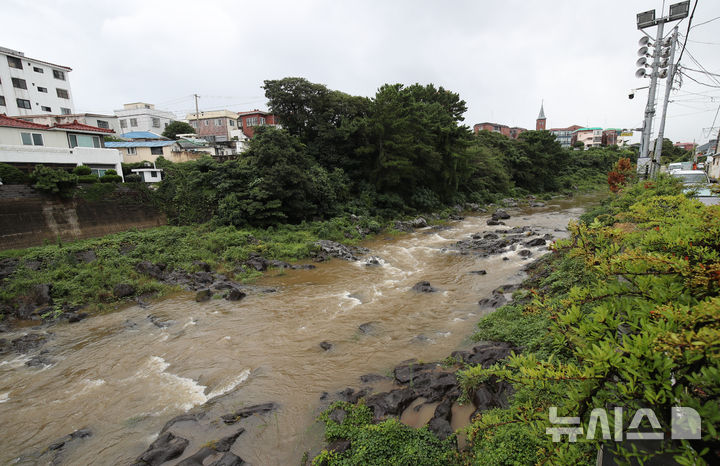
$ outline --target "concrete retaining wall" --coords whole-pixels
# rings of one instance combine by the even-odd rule
[[[116,198],[111,200],[89,201],[82,199],[62,200],[41,194],[28,186],[16,185],[2,185],[0,189],[0,249],[13,249],[41,245],[46,242],[69,241],[101,236],[135,228],[144,229],[166,224],[166,218],[155,208],[147,203],[139,202],[131,192],[115,193]],[[130,202],[123,202],[123,196],[127,197]]]

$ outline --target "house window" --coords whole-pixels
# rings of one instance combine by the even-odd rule
[[[15,57],[7,56],[7,59],[9,67],[13,68],[20,69],[22,70],[23,68],[21,60]]]
[[[2,106],[6,106],[6,104],[4,96],[0,96],[0,105]]]
[[[154,155],[163,155],[163,148],[161,147],[151,147],[151,154]]]
[[[120,120],[120,127],[123,128],[127,128],[127,120]]]
[[[58,88],[56,89],[57,97],[67,99],[69,99],[69,95],[67,90]]]
[[[216,119],[215,123],[217,127],[218,126],[222,126],[222,119]]]
[[[205,126],[209,126],[209,120],[205,120],[205,122],[204,120]]]
[[[127,154],[130,155],[136,155],[137,153],[137,151],[135,147],[127,147]]]
[[[16,99],[17,105],[20,108],[27,109],[31,109],[31,104],[29,100],[23,99],[18,99],[20,98]]]
[[[65,73],[62,71],[57,70],[53,70],[53,74],[54,78],[65,81]]]
[[[168,127],[168,123],[166,123],[168,122],[164,123],[164,128],[167,128]]]
[[[36,133],[21,133],[21,138],[24,145],[28,145],[43,146],[43,138],[42,134]]]
[[[71,114],[71,110],[69,108],[65,108],[61,107],[60,110],[61,110],[61,114],[66,115]]]
[[[43,106],[41,107],[42,111],[48,112],[52,112],[51,107]]]
[[[132,127],[136,127],[138,126],[136,118],[131,118],[130,121],[130,126]]]
[[[265,119],[264,117],[260,117],[259,122],[260,126],[265,125]]]
[[[78,134],[70,134],[68,136],[71,148],[78,147],[101,148],[100,138],[97,136]]]
[[[38,73],[44,73],[44,70],[41,68],[37,67],[33,67],[33,70]]]
[[[233,127],[235,126],[235,122],[233,120],[229,120],[229,125]]]
[[[250,117],[246,119],[246,126],[248,127],[253,126],[257,126],[258,124],[258,117]]]
[[[49,92],[48,91],[47,88],[38,86],[37,88],[38,92],[45,93]]]
[[[97,127],[105,129],[109,129],[109,124],[107,121],[101,120],[97,120]]]
[[[13,87],[21,89],[27,89],[26,81],[22,79],[18,78],[12,78],[12,81]]]
[[[153,116],[152,121],[152,126],[155,128],[160,128],[160,119],[158,118],[154,118]]]

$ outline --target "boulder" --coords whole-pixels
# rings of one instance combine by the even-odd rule
[[[396,381],[400,384],[405,384],[409,383],[419,376],[419,374],[427,371],[431,371],[437,368],[437,364],[431,363],[427,363],[421,364],[413,362],[408,362],[408,363],[399,365],[394,368],[393,374]]]
[[[413,291],[417,292],[428,293],[435,292],[438,290],[431,286],[431,284],[427,281],[423,281],[416,283],[412,288]]]
[[[471,274],[480,275],[485,275],[487,274],[486,270],[474,270],[476,271],[472,271],[468,272]]]
[[[502,209],[497,209],[492,215],[492,219],[497,220],[501,220],[508,219],[511,217],[510,216],[506,211]]]
[[[360,375],[360,379],[361,383],[368,384],[380,381],[390,380],[390,378],[389,377],[378,374],[365,374],[361,376]]]
[[[532,252],[529,250],[527,249],[523,249],[518,252],[518,255],[524,258],[528,258],[528,257],[532,256]]]
[[[197,261],[193,261],[193,265],[198,269],[201,271],[205,272],[209,272],[211,271],[211,267],[210,266],[207,262],[196,260]]]
[[[120,299],[126,297],[131,296],[135,294],[135,287],[130,284],[122,283],[116,285],[113,290],[113,294],[116,299]]]
[[[479,305],[483,308],[491,308],[493,309],[504,305],[509,301],[505,297],[503,293],[493,293],[490,297],[484,298],[479,301]]]
[[[226,452],[220,459],[216,461],[209,464],[208,466],[242,466],[248,464],[238,456],[231,452]]]
[[[361,254],[367,252],[367,250],[363,248],[351,248],[335,241],[325,240],[320,240],[315,242],[315,245],[318,249],[317,258],[320,260],[324,260],[331,257],[352,261],[358,260],[356,254]]]
[[[474,365],[482,365],[483,368],[487,368],[499,361],[509,356],[512,352],[518,350],[514,346],[506,342],[484,342],[473,347],[472,351],[463,358],[464,362]]]
[[[247,294],[235,288],[233,288],[225,295],[225,299],[229,301],[237,301],[243,299]]]
[[[381,266],[382,264],[381,259],[376,256],[372,256],[370,257],[364,261],[364,265],[369,266]]]
[[[342,453],[346,451],[350,448],[351,444],[350,440],[339,439],[334,441],[327,446],[327,451],[334,451],[337,453]]]
[[[418,217],[411,221],[411,226],[414,228],[423,228],[428,226],[428,225],[427,221],[423,218],[422,217]]]
[[[17,268],[19,264],[19,260],[15,258],[6,258],[4,259],[0,259],[0,280],[3,280],[13,274]]]
[[[324,341],[319,344],[319,345],[324,351],[328,351],[332,349],[334,345],[332,343],[325,341]]]
[[[161,280],[163,279],[163,272],[165,268],[164,264],[154,264],[149,261],[142,261],[135,265],[135,270],[139,273],[144,274],[156,279]]]
[[[233,413],[226,414],[221,416],[222,419],[225,424],[231,425],[242,419],[255,415],[259,415],[268,413],[277,409],[278,405],[272,402],[268,403],[260,404],[238,410]]]
[[[347,416],[347,412],[343,409],[339,407],[337,407],[333,409],[333,410],[328,416],[329,419],[337,423],[337,424],[341,424],[345,420]]]
[[[541,246],[546,244],[546,240],[542,238],[535,238],[533,239],[528,241],[524,243],[525,246],[530,247],[534,247]]]
[[[489,226],[492,226],[505,225],[505,223],[499,221],[496,219],[492,218],[488,220],[487,220],[486,224]]]
[[[363,334],[369,334],[371,335],[376,333],[377,331],[377,323],[379,322],[368,322],[361,324],[358,328],[359,331]]]
[[[196,293],[195,300],[197,302],[202,302],[209,301],[212,297],[212,293],[210,289],[202,289]]]
[[[454,399],[450,398],[445,398],[436,408],[433,417],[428,424],[429,430],[433,432],[439,439],[444,440],[454,433],[450,423],[452,414],[451,415],[451,410]]]
[[[389,415],[399,415],[418,397],[411,388],[404,388],[388,391],[390,392],[375,394],[366,398],[366,405],[372,409],[374,413],[374,418],[379,419],[384,418]]]
[[[174,435],[170,432],[165,432],[160,435],[136,461],[135,465],[151,466],[160,465],[165,462],[176,458],[182,455],[189,442],[188,440]]]

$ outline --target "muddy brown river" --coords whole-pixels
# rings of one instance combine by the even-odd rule
[[[522,280],[526,260],[513,251],[485,258],[460,254],[446,247],[474,233],[506,228],[486,225],[487,215],[451,223],[451,230],[424,229],[390,238],[382,236],[362,244],[381,260],[379,268],[335,259],[318,265],[314,270],[271,271],[258,284],[278,288],[276,293],[251,295],[236,303],[219,299],[197,304],[190,293],[181,293],[145,307],[135,306],[73,324],[59,324],[46,330],[54,334],[44,348],[53,364],[40,367],[25,366],[29,356],[7,355],[0,362],[0,419],[4,428],[0,440],[0,464],[36,464],[37,454],[65,435],[87,426],[94,434],[73,444],[62,456],[62,465],[96,464],[103,465],[130,464],[149,446],[167,420],[205,403],[217,415],[258,403],[277,402],[280,409],[253,422],[233,446],[233,452],[254,465],[296,465],[305,451],[316,452],[322,445],[322,427],[313,421],[321,407],[320,394],[358,385],[358,376],[369,373],[387,374],[401,361],[412,358],[427,362],[443,359],[453,351],[470,345],[469,338],[481,314],[477,301],[499,286]],[[566,226],[597,196],[578,196],[574,199],[554,199],[545,208],[509,209],[508,227],[529,225],[541,234],[567,235]],[[200,431],[179,461],[218,434],[208,431],[206,439]],[[414,293],[410,287],[424,279],[440,290],[435,293]],[[151,314],[171,325],[160,329],[147,318]],[[371,335],[358,331],[359,325],[374,322]],[[335,345],[329,352],[319,347],[322,340]],[[12,339],[25,333],[19,330],[2,337]],[[546,252],[533,247],[533,259]],[[470,274],[483,268],[488,275]]]

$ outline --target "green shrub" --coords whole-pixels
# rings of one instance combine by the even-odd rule
[[[134,173],[132,173],[128,175],[125,175],[125,182],[128,183],[139,183],[143,181],[142,176],[138,174]]]
[[[91,184],[99,182],[99,180],[98,176],[90,174],[91,175],[84,175],[78,176],[78,182],[81,183],[87,184]]]
[[[36,189],[60,196],[64,198],[68,198],[72,196],[73,190],[77,184],[78,180],[77,175],[72,174],[60,169],[54,169],[41,165],[37,165],[32,173],[30,177],[33,182]]]
[[[114,170],[111,169],[106,171],[104,175],[100,178],[100,182],[105,183],[118,183],[122,182],[122,177],[116,174],[118,173]]]
[[[21,170],[11,165],[3,163],[0,163],[0,178],[3,184],[26,184],[29,180],[28,176],[24,174]]]
[[[85,165],[79,165],[74,168],[73,171],[74,174],[80,176],[85,176],[89,175],[93,172],[92,171],[90,167]]]

